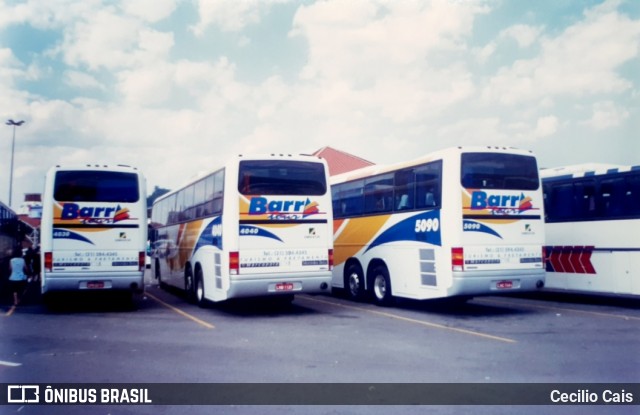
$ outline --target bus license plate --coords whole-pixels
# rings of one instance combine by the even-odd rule
[[[294,284],[292,283],[277,283],[275,286],[275,290],[278,291],[292,291],[294,288]]]
[[[87,282],[87,288],[90,289],[103,289],[104,287],[104,282],[102,281],[90,281],[92,282]]]
[[[513,288],[513,282],[511,281],[506,280],[504,281],[500,281],[496,283],[496,288],[499,289],[509,289]]]

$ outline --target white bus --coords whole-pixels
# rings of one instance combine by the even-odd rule
[[[332,184],[334,219],[334,268],[332,286],[344,290],[351,299],[360,299],[370,296],[379,305],[389,304],[395,296],[419,300],[452,297],[460,297],[534,290],[544,285],[543,247],[544,242],[543,201],[536,159],[531,152],[509,148],[487,147],[456,147],[436,152],[412,161],[388,166],[371,166],[333,177]]]
[[[290,301],[295,293],[313,293],[328,292],[330,288],[333,249],[331,227],[332,220],[331,203],[326,163],[320,158],[307,156],[271,155],[267,156],[240,156],[229,161],[224,167],[161,197],[153,205],[151,224],[152,230],[152,270],[159,283],[183,289],[191,300],[203,305],[207,301],[214,302],[243,297],[279,296]]]
[[[42,267],[41,290],[44,295],[57,291],[98,290],[117,290],[139,292],[144,289],[145,252],[147,231],[146,183],[144,177],[137,169],[128,166],[86,165],[79,167],[52,167],[46,174],[41,227],[41,254]]]
[[[587,164],[541,170],[545,201],[547,246],[546,287],[550,289],[590,293],[640,295],[640,166],[614,166],[594,164]]]

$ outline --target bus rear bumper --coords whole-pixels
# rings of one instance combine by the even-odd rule
[[[228,291],[227,298],[256,297],[261,296],[282,295],[304,293],[312,294],[325,293],[329,293],[331,284],[332,275],[330,271],[310,274],[298,273],[293,275],[271,274],[247,275],[233,276],[231,279],[231,285]]]
[[[52,274],[46,273],[42,281],[41,289],[42,295],[49,292],[66,291],[81,291],[86,290],[90,291],[109,290],[140,292],[144,290],[144,273],[140,272],[132,272],[128,273],[120,273],[116,274],[112,273],[98,274],[76,274],[60,273]]]
[[[489,295],[514,292],[521,292],[536,291],[544,287],[545,279],[545,269],[536,269],[527,271],[519,270],[515,272],[511,270],[501,271],[477,271],[453,272],[453,283],[448,292],[448,296]]]

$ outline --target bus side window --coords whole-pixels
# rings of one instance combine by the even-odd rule
[[[393,175],[389,173],[372,177],[365,180],[364,192],[365,204],[364,208],[366,213],[386,212],[392,210],[393,190]]]
[[[363,212],[364,204],[364,200],[362,188],[364,182],[362,179],[352,182],[348,182],[339,184],[332,187],[332,195],[334,214],[336,218],[361,215]]]
[[[575,210],[577,213],[579,218],[591,218],[597,215],[595,198],[596,196],[596,189],[595,182],[590,180],[588,181],[575,183],[574,188],[574,196]]]
[[[623,211],[626,216],[632,216],[636,217],[640,216],[640,172],[636,172],[636,173],[626,178],[626,188],[624,192],[623,200]]]
[[[569,184],[553,184],[549,185],[547,214],[550,222],[561,222],[572,217],[573,201],[574,193],[572,184],[568,183]]]
[[[415,175],[413,169],[404,169],[396,172],[394,176],[394,189],[395,207],[397,211],[402,210],[413,209],[414,205],[415,189]]]
[[[623,196],[625,191],[625,179],[621,177],[615,179],[607,180],[603,180],[600,187],[599,198],[601,205],[600,209],[602,218],[613,217],[618,217],[623,215],[623,210],[624,200]]]
[[[436,161],[417,168],[415,172],[416,178],[416,207],[430,209],[440,207],[441,200],[441,187],[442,165],[442,161]]]

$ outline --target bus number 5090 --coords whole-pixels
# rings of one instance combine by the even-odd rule
[[[439,219],[435,218],[431,218],[429,219],[417,219],[415,225],[415,233],[436,232],[439,228]]]

